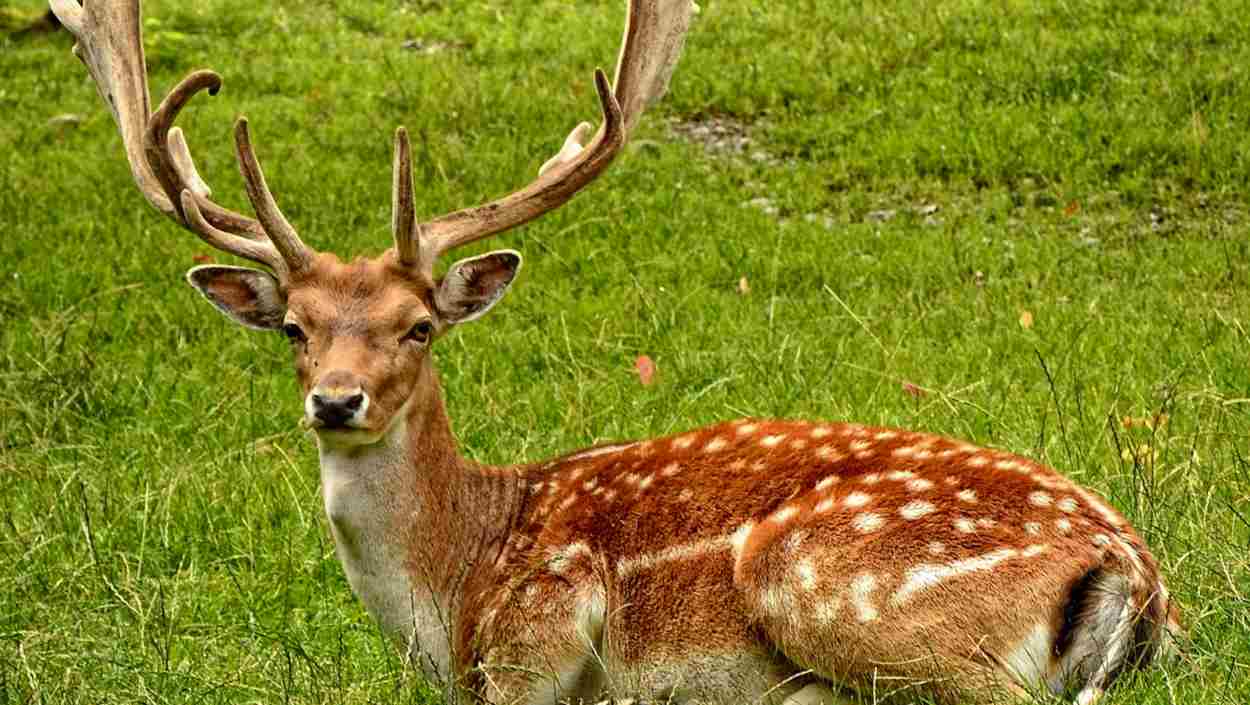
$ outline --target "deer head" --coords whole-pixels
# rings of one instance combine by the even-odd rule
[[[172,125],[184,105],[199,92],[217,93],[222,83],[218,74],[203,70],[190,73],[151,113],[140,29],[139,1],[78,3],[73,0],[52,0],[53,10],[78,40],[73,52],[84,62],[118,125],[137,187],[154,207],[217,249],[263,265],[264,270],[214,265],[192,268],[187,280],[223,313],[248,328],[283,332],[291,340],[298,377],[305,396],[305,420],[325,442],[348,445],[374,443],[390,429],[428,377],[431,344],[456,325],[479,318],[499,300],[518,273],[522,256],[506,249],[455,262],[442,277],[435,277],[435,264],[446,252],[523,224],[561,206],[602,173],[619,152],[646,105],[663,94],[679,55],[692,6],[690,0],[631,0],[614,82],[597,70],[594,78],[603,118],[596,133],[588,123],[579,124],[531,183],[502,199],[419,223],[416,216],[409,140],[402,126],[394,133],[392,247],[378,257],[345,262],[307,246],[281,212],[269,189],[253,148],[247,120],[240,117],[235,126],[236,152],[256,219],[217,206],[195,166],[181,129]]]

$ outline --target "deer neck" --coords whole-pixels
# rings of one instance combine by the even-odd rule
[[[411,655],[430,676],[448,676],[455,618],[464,583],[492,567],[522,498],[514,472],[482,466],[459,455],[447,416],[437,373],[428,358],[414,393],[383,440],[367,446],[336,446],[319,438],[323,498],[339,558],[353,590],[386,631],[408,643]]]

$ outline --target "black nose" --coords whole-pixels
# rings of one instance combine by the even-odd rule
[[[359,392],[348,396],[336,397],[329,397],[318,394],[312,394],[312,400],[315,416],[328,428],[343,427],[346,423],[362,406],[364,399],[364,394]]]

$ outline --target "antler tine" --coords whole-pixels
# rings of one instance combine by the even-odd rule
[[[421,267],[429,275],[435,259],[450,250],[521,225],[565,203],[606,169],[624,144],[645,107],[663,94],[679,56],[694,7],[691,0],[628,0],[628,15],[617,68],[617,83],[614,91],[602,71],[596,71],[595,80],[603,113],[603,123],[588,146],[581,147],[590,126],[583,124],[573,130],[557,155],[543,165],[536,180],[513,194],[484,205],[455,212],[421,225]]]
[[[253,219],[218,205],[208,199],[212,191],[198,174],[181,130],[172,125],[188,101],[201,91],[207,91],[209,95],[216,95],[222,84],[220,76],[211,70],[199,70],[188,75],[173,88],[148,120],[147,128],[144,134],[144,147],[148,162],[168,198],[174,203],[176,220],[190,227],[180,203],[180,195],[183,190],[191,190],[207,220],[216,227],[232,233],[263,239],[267,236],[262,224]]]
[[[394,142],[392,207],[392,227],[395,246],[399,261],[402,265],[419,268],[421,253],[415,214],[410,142],[405,128],[401,127],[396,130]]]
[[[264,229],[291,272],[297,272],[307,268],[314,254],[303,242],[279,209],[268,187],[252,146],[246,118],[240,116],[235,125],[235,137],[237,158],[245,183],[247,195]]]
[[[213,247],[272,268],[284,282],[289,273],[307,261],[309,253],[275,207],[261,180],[257,182],[264,193],[252,202],[262,214],[260,222],[210,201],[211,192],[196,169],[182,131],[172,124],[188,101],[202,90],[215,95],[222,83],[215,72],[200,70],[187,75],[152,114],[141,31],[139,0],[92,0],[81,6],[74,0],[50,0],[51,9],[76,38],[74,53],[83,61],[119,128],[132,175],[141,193],[156,209],[193,232]],[[256,184],[249,178],[249,196]],[[269,243],[271,222],[275,243]]]

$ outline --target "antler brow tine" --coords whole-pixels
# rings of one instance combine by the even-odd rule
[[[393,237],[399,262],[405,266],[416,267],[420,265],[421,254],[415,213],[410,141],[405,127],[400,127],[395,131],[393,167],[392,220]]]

